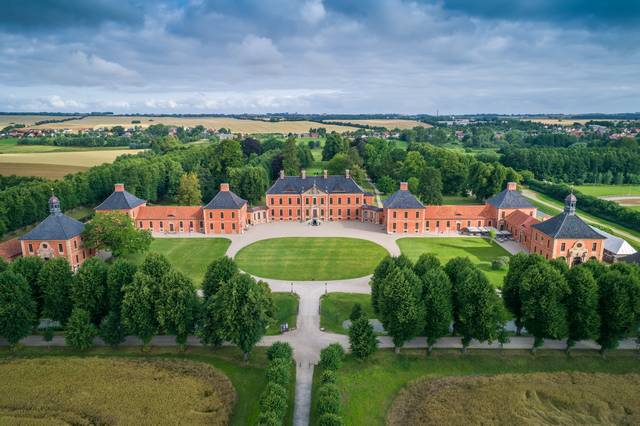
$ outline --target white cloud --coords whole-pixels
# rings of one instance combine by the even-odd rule
[[[322,0],[310,0],[305,2],[302,6],[300,11],[302,19],[311,24],[316,24],[322,20],[323,20],[326,15],[326,11],[323,4]]]

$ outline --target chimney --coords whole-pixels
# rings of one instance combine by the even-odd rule
[[[517,189],[517,186],[516,182],[508,182],[507,185],[507,190],[512,191]]]
[[[224,192],[228,192],[229,190],[229,183],[221,183],[220,186],[220,191]]]
[[[404,190],[404,191],[408,190],[408,183],[406,182],[401,182],[400,185],[400,190]]]
[[[328,173],[327,169],[324,169],[323,172],[323,178],[326,179],[328,178]]]
[[[279,178],[282,179],[284,179],[284,170],[280,170],[279,174]]]
[[[116,183],[114,187],[114,191],[117,192],[124,192],[125,188],[124,189],[124,184],[120,183]]]
[[[306,179],[306,171],[307,170],[303,169],[301,171],[301,177],[302,179]]]
[[[351,170],[347,169],[345,171],[345,176],[348,180],[350,177],[350,171]]]

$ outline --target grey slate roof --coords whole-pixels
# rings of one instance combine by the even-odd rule
[[[580,218],[576,215],[564,212],[552,218],[537,224],[531,226],[547,235],[557,239],[603,239],[607,238],[595,231]]]
[[[20,237],[19,240],[67,240],[79,235],[83,232],[85,224],[77,220],[60,213],[52,213],[28,233]]]
[[[134,208],[140,205],[145,203],[146,201],[141,199],[130,193],[126,191],[115,191],[107,197],[102,203],[95,208],[95,210],[126,210]]]
[[[287,176],[277,179],[275,183],[267,190],[267,194],[301,194],[312,188],[315,184],[316,188],[325,192],[330,193],[363,194],[366,192],[351,178],[347,178],[341,175],[330,175],[326,179],[322,176],[310,176],[303,179],[299,176]]]
[[[248,202],[241,198],[231,191],[219,191],[214,197],[204,208],[207,209],[239,209]]]
[[[640,252],[636,252],[636,253],[625,256],[621,258],[621,260],[627,263],[631,263],[640,264]]]
[[[535,208],[519,191],[515,190],[510,190],[506,189],[486,200],[486,202],[498,208],[504,209],[519,208]]]
[[[379,211],[383,210],[383,209],[375,205],[364,204],[362,207],[364,210]]]
[[[401,209],[414,209],[423,208],[424,206],[410,191],[406,190],[398,190],[389,197],[383,203],[384,208]]]

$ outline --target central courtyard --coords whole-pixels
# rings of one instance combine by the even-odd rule
[[[389,254],[386,249],[375,243],[361,239],[336,237],[288,237],[262,240],[249,245],[241,249],[235,257],[239,267],[244,271],[259,277],[285,280],[304,281],[314,281],[348,279],[360,277],[372,274],[375,268],[382,259]]]

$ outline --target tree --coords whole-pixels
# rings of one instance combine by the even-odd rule
[[[181,205],[199,205],[202,201],[202,194],[200,190],[199,180],[197,174],[193,172],[186,173],[180,176],[176,197],[177,203]]]
[[[98,334],[104,342],[113,347],[115,347],[124,342],[126,335],[126,331],[121,321],[120,315],[119,311],[112,310],[101,321]]]
[[[425,308],[426,317],[425,326],[425,333],[427,338],[428,352],[431,353],[433,346],[438,339],[448,334],[450,325],[453,319],[452,290],[450,280],[441,267],[428,269],[421,277],[423,286],[422,293],[422,298]]]
[[[26,336],[30,333],[36,319],[35,315],[36,306],[34,301],[32,300],[30,288],[23,276],[16,274],[10,270],[6,270],[0,273],[0,336],[4,337],[12,346],[17,344],[19,340]]]
[[[640,300],[640,286],[636,275],[612,267],[598,278],[599,294],[598,310],[600,317],[600,330],[597,342],[601,345],[601,349],[603,353],[618,346],[619,340],[637,331]]]
[[[304,168],[311,167],[314,161],[314,158],[311,150],[309,146],[305,144],[301,143],[298,146],[298,157],[300,165]]]
[[[544,338],[560,339],[566,337],[568,332],[567,313],[566,306],[562,303],[570,291],[565,277],[555,268],[547,262],[531,266],[524,272],[520,289],[520,295],[522,306],[522,315],[525,327],[534,337],[534,344],[532,350],[534,350],[543,344]]]
[[[537,254],[531,254],[519,253],[509,258],[509,268],[507,274],[504,279],[504,284],[502,290],[502,295],[506,308],[510,311],[514,318],[517,330],[517,334],[520,335],[523,326],[522,301],[521,302],[520,290],[524,273],[530,266],[542,264],[545,261],[543,257]]]
[[[94,324],[99,324],[108,307],[107,302],[107,289],[106,284],[108,267],[101,259],[94,257],[85,261],[79,269],[72,282],[71,293],[71,298],[75,308],[83,309],[89,313],[91,320]]]
[[[19,275],[23,276],[30,287],[33,300],[36,302],[36,316],[39,318],[42,311],[42,293],[41,289],[38,285],[38,276],[45,262],[39,256],[27,256],[17,258],[8,265],[8,269]],[[0,273],[2,269],[0,266]]]
[[[281,342],[279,341],[272,344],[267,350],[267,356],[270,361],[276,359],[284,359],[291,360],[293,355],[293,351],[290,345],[286,342]]]
[[[253,347],[263,336],[273,314],[273,304],[268,286],[262,282],[257,283],[252,277],[246,274],[240,274],[234,277],[213,296],[224,320],[225,336],[242,350],[245,363]]]
[[[425,167],[418,176],[419,176],[419,182],[417,191],[415,192],[422,200],[425,204],[432,205],[438,205],[442,204],[442,195],[443,185],[440,172],[435,167]]]
[[[424,328],[424,308],[420,302],[421,282],[410,268],[397,268],[388,275],[384,281],[380,298],[378,302],[381,321],[386,331],[393,339],[396,353],[399,353],[400,349],[404,342],[416,336]]]
[[[41,269],[37,280],[42,296],[42,317],[58,321],[64,323],[70,315],[72,308],[70,293],[73,281],[73,276],[70,265],[66,259],[62,257],[57,257],[46,262]]]
[[[197,317],[197,298],[192,281],[187,277],[181,273],[176,271],[171,271],[163,277],[160,287],[160,292],[162,296],[157,300],[156,307],[156,311],[158,322],[160,328],[175,334],[178,345],[183,346],[186,342],[189,333],[193,331]]]
[[[241,142],[241,148],[243,153],[245,157],[250,157],[252,153],[258,155],[262,154],[262,147],[260,141],[252,137],[245,137]]]
[[[300,163],[298,155],[298,150],[295,138],[288,138],[285,142],[282,152],[283,160],[283,168],[286,175],[295,176],[299,174],[300,168]]]
[[[146,251],[150,246],[152,239],[150,231],[136,229],[132,219],[126,214],[114,212],[115,213],[101,213],[96,215],[90,222],[86,224],[82,235],[84,247],[100,250],[100,249],[109,250],[116,256]]]
[[[74,349],[79,350],[85,350],[89,348],[93,345],[93,339],[97,334],[97,330],[95,326],[91,321],[91,316],[89,312],[81,308],[74,308],[68,322],[65,333],[65,343]]]
[[[342,360],[344,356],[344,350],[341,345],[337,343],[333,343],[326,347],[321,350],[320,355],[320,359],[319,366],[324,370],[338,370],[342,364]]]
[[[349,340],[352,353],[357,357],[361,359],[365,359],[376,351],[378,342],[376,336],[375,336],[373,327],[366,316],[360,316],[352,322],[352,324],[349,330]]]
[[[355,321],[363,316],[363,309],[361,304],[359,303],[355,303],[352,308],[349,318],[352,322]]]
[[[423,253],[418,259],[414,267],[414,271],[417,276],[421,278],[428,272],[442,268],[440,261],[436,255],[431,253]]]
[[[397,268],[394,258],[390,256],[386,256],[378,265],[375,270],[371,280],[371,296],[372,306],[375,314],[379,316],[381,313],[379,300],[381,300],[382,291],[388,275]]]
[[[348,142],[340,135],[334,132],[332,132],[326,136],[325,144],[322,151],[322,160],[327,161],[331,160],[337,153],[344,152],[348,152]]]
[[[567,308],[568,328],[567,351],[578,341],[588,339],[597,339],[600,326],[600,319],[598,315],[598,288],[597,283],[588,269],[581,265],[575,267],[568,271],[566,277],[570,292],[565,301]]]
[[[339,152],[327,163],[327,170],[330,175],[341,175],[345,174],[345,170],[351,169],[353,165],[346,153]]]
[[[138,336],[142,341],[145,348],[158,329],[158,325],[155,313],[156,293],[156,281],[150,276],[138,271],[135,275],[133,281],[129,284],[125,286],[122,304],[122,310],[121,314],[123,323],[128,331]]]
[[[387,176],[383,176],[378,180],[377,185],[378,189],[383,193],[388,194],[394,192],[397,188],[397,182],[392,179],[391,177]]]
[[[131,283],[137,270],[137,266],[128,260],[118,259],[111,264],[107,273],[106,297],[109,311],[120,311],[123,295],[123,290],[126,285]]]
[[[246,166],[241,169],[241,172],[239,186],[239,195],[247,200],[249,203],[254,204],[260,201],[267,189],[268,183],[268,179],[266,171],[263,167],[257,166]]]
[[[216,294],[223,284],[230,282],[232,278],[233,278],[239,274],[239,270],[234,260],[227,256],[223,256],[211,262],[208,267],[203,280],[202,286],[204,298],[208,298]]]

